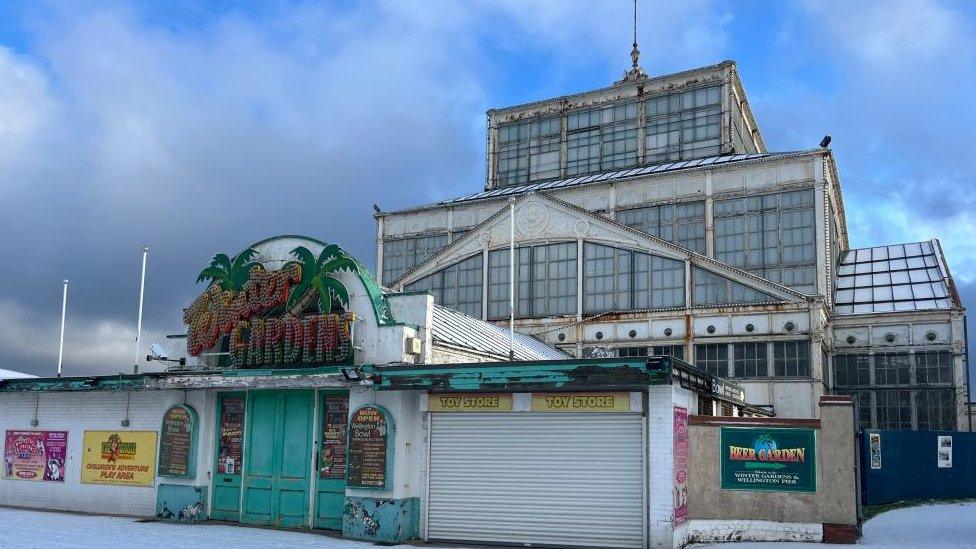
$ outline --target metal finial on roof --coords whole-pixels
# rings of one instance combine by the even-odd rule
[[[646,78],[648,76],[640,66],[639,62],[640,52],[637,40],[637,0],[633,1],[633,40],[631,54],[632,65],[630,70],[625,73],[622,82],[625,82],[636,79]]]

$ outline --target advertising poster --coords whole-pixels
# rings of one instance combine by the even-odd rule
[[[138,486],[153,486],[155,475],[155,468],[157,448],[157,431],[84,431],[81,482],[91,484],[108,484]]]
[[[231,396],[223,398],[221,405],[219,432],[219,452],[217,466],[218,474],[240,475],[240,465],[242,461],[244,414],[245,400],[243,396]]]
[[[687,466],[689,446],[688,413],[687,409],[675,406],[674,411],[673,440],[673,465],[675,478],[674,497],[674,526],[678,527],[687,522],[688,518],[688,470]]]
[[[164,415],[160,436],[160,446],[158,471],[161,476],[178,477],[186,477],[193,476],[194,470],[193,457],[196,416],[195,411],[190,407],[183,405],[172,406]]]
[[[722,427],[721,432],[720,454],[721,466],[721,489],[761,491],[816,492],[816,450],[814,429],[786,428],[750,428]]]
[[[7,430],[5,435],[3,479],[64,482],[64,466],[66,458],[67,432],[61,431]]]
[[[881,435],[878,433],[870,433],[869,436],[870,460],[870,466],[872,470],[882,469],[881,448]]]
[[[320,478],[338,480],[345,479],[346,473],[346,454],[348,423],[348,396],[327,396],[324,401],[323,428],[323,438],[320,469]]]
[[[347,485],[352,487],[383,488],[387,486],[387,464],[389,444],[389,427],[385,412],[377,406],[365,406],[355,411],[350,422],[347,464]]]
[[[938,468],[952,468],[952,436],[938,436],[937,460]]]

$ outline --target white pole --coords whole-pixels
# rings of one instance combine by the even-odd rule
[[[509,288],[510,322],[509,326],[510,336],[509,340],[510,346],[509,356],[510,360],[514,360],[514,328],[515,306],[515,217],[514,212],[515,200],[513,196],[510,200],[510,256],[509,260],[510,264]]]
[[[69,280],[64,278],[62,282],[63,286],[63,295],[62,306],[61,323],[58,360],[57,371],[57,377],[61,377],[63,366],[63,358],[64,338],[66,314],[66,305]]]
[[[138,369],[143,312],[144,295],[146,271],[147,255],[149,250],[148,246],[144,246],[143,249],[142,266],[140,290],[138,315],[137,326],[137,332],[135,342],[134,373],[138,374]]]

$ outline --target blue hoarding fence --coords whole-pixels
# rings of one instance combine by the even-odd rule
[[[863,505],[875,505],[901,501],[954,498],[976,498],[976,433],[952,431],[863,430],[860,435],[861,473],[861,495]]]

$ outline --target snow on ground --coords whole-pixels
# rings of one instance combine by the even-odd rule
[[[378,547],[370,543],[352,541],[316,534],[217,524],[180,524],[156,522],[139,522],[135,519],[0,508],[0,547],[22,549],[69,549],[114,547],[125,548],[155,549],[184,547],[198,549],[265,549],[271,547],[287,549],[295,548],[362,549]],[[398,545],[393,547],[406,549],[411,546]]]
[[[893,510],[876,516],[866,522],[863,526],[863,537],[858,547],[893,549],[942,549],[971,548],[976,546],[976,502],[927,505]],[[792,547],[805,545],[825,547],[821,544],[803,543],[749,543],[743,542],[690,546],[696,548],[729,549],[768,549],[786,546]]]
[[[0,508],[0,546],[21,549],[74,549],[98,547],[137,547],[141,549],[158,549],[176,547],[191,547],[195,549],[254,549],[272,547],[288,549],[317,548],[340,549],[364,549],[377,547],[367,542],[358,542],[317,534],[217,524],[179,524],[156,522],[141,522],[130,518],[106,517]],[[951,549],[976,546],[976,502],[930,505],[900,509],[878,515],[864,524],[864,537],[858,547],[894,549]],[[697,548],[728,549],[765,549],[805,545],[825,547],[819,544],[751,543],[728,543],[691,546]],[[402,549],[417,547],[406,545],[392,546]]]

